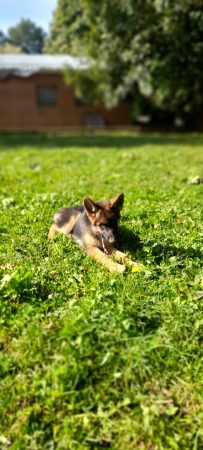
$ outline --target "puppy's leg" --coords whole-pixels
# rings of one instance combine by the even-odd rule
[[[134,267],[140,267],[143,265],[140,265],[136,262],[132,260],[124,253],[116,249],[112,249],[112,254],[115,258],[118,261],[124,263],[125,261],[125,263]]]
[[[92,257],[101,263],[104,267],[108,268],[111,272],[118,272],[122,273],[126,270],[125,266],[114,262],[111,258],[96,247],[87,247],[87,251],[88,255]]]
[[[54,223],[53,223],[50,228],[49,230],[48,237],[49,240],[52,240],[54,237],[59,231],[57,225]]]
[[[48,239],[53,239],[54,237],[57,233],[61,233],[66,235],[70,234],[75,224],[77,217],[77,215],[73,215],[66,223],[64,223],[62,227],[60,227],[55,223],[52,224],[49,231],[48,235]]]

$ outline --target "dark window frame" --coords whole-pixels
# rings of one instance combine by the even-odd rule
[[[105,118],[103,114],[98,112],[93,112],[86,114],[85,119],[85,127],[88,128],[104,128],[105,126]]]
[[[36,101],[38,106],[43,108],[44,107],[56,107],[58,104],[58,89],[56,85],[38,85],[36,89]]]

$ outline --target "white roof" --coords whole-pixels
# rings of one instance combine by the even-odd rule
[[[40,72],[50,72],[57,73],[61,72],[65,67],[70,68],[74,70],[80,69],[81,70],[89,67],[89,63],[87,58],[78,57],[74,57],[69,55],[58,55],[36,54],[0,54],[0,78],[4,78],[10,75],[14,75],[22,77],[27,77]]]

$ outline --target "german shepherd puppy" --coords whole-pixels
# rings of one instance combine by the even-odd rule
[[[77,243],[83,247],[88,254],[94,258],[111,271],[124,272],[126,269],[124,262],[137,267],[138,264],[128,259],[126,255],[115,248],[117,235],[118,222],[120,218],[120,212],[123,206],[124,200],[124,194],[120,192],[120,194],[108,200],[96,203],[89,198],[85,198],[82,206],[72,206],[68,208],[63,208],[59,209],[54,216],[54,222],[49,229],[48,239],[52,239],[58,233],[62,233],[66,235],[71,235]],[[116,262],[111,258],[114,257],[117,262]]]

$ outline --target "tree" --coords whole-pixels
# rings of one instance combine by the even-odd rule
[[[177,113],[198,115],[203,108],[203,11],[202,0],[152,0],[105,0],[98,2],[91,0],[59,0],[47,45],[49,51],[77,54],[82,54],[91,58],[92,64],[89,70],[68,74],[72,79],[76,81],[78,90],[84,91],[91,86],[95,96],[101,97],[108,104],[114,104],[123,99],[129,98],[133,100],[144,96],[149,99],[152,104],[160,108]]]
[[[8,33],[8,38],[11,43],[15,45],[20,47],[23,52],[28,53],[42,53],[44,44],[45,33],[41,27],[39,27],[29,19],[21,19],[21,21],[14,27],[9,28]]]
[[[84,52],[84,39],[86,39],[88,30],[87,21],[85,17],[85,9],[81,5],[81,0],[69,0],[71,1],[63,0],[58,0],[57,8],[54,13],[53,21],[51,25],[51,32],[47,37],[45,43],[45,51],[48,51],[50,53],[70,53],[74,55],[78,55]],[[86,42],[87,47],[89,42]]]

